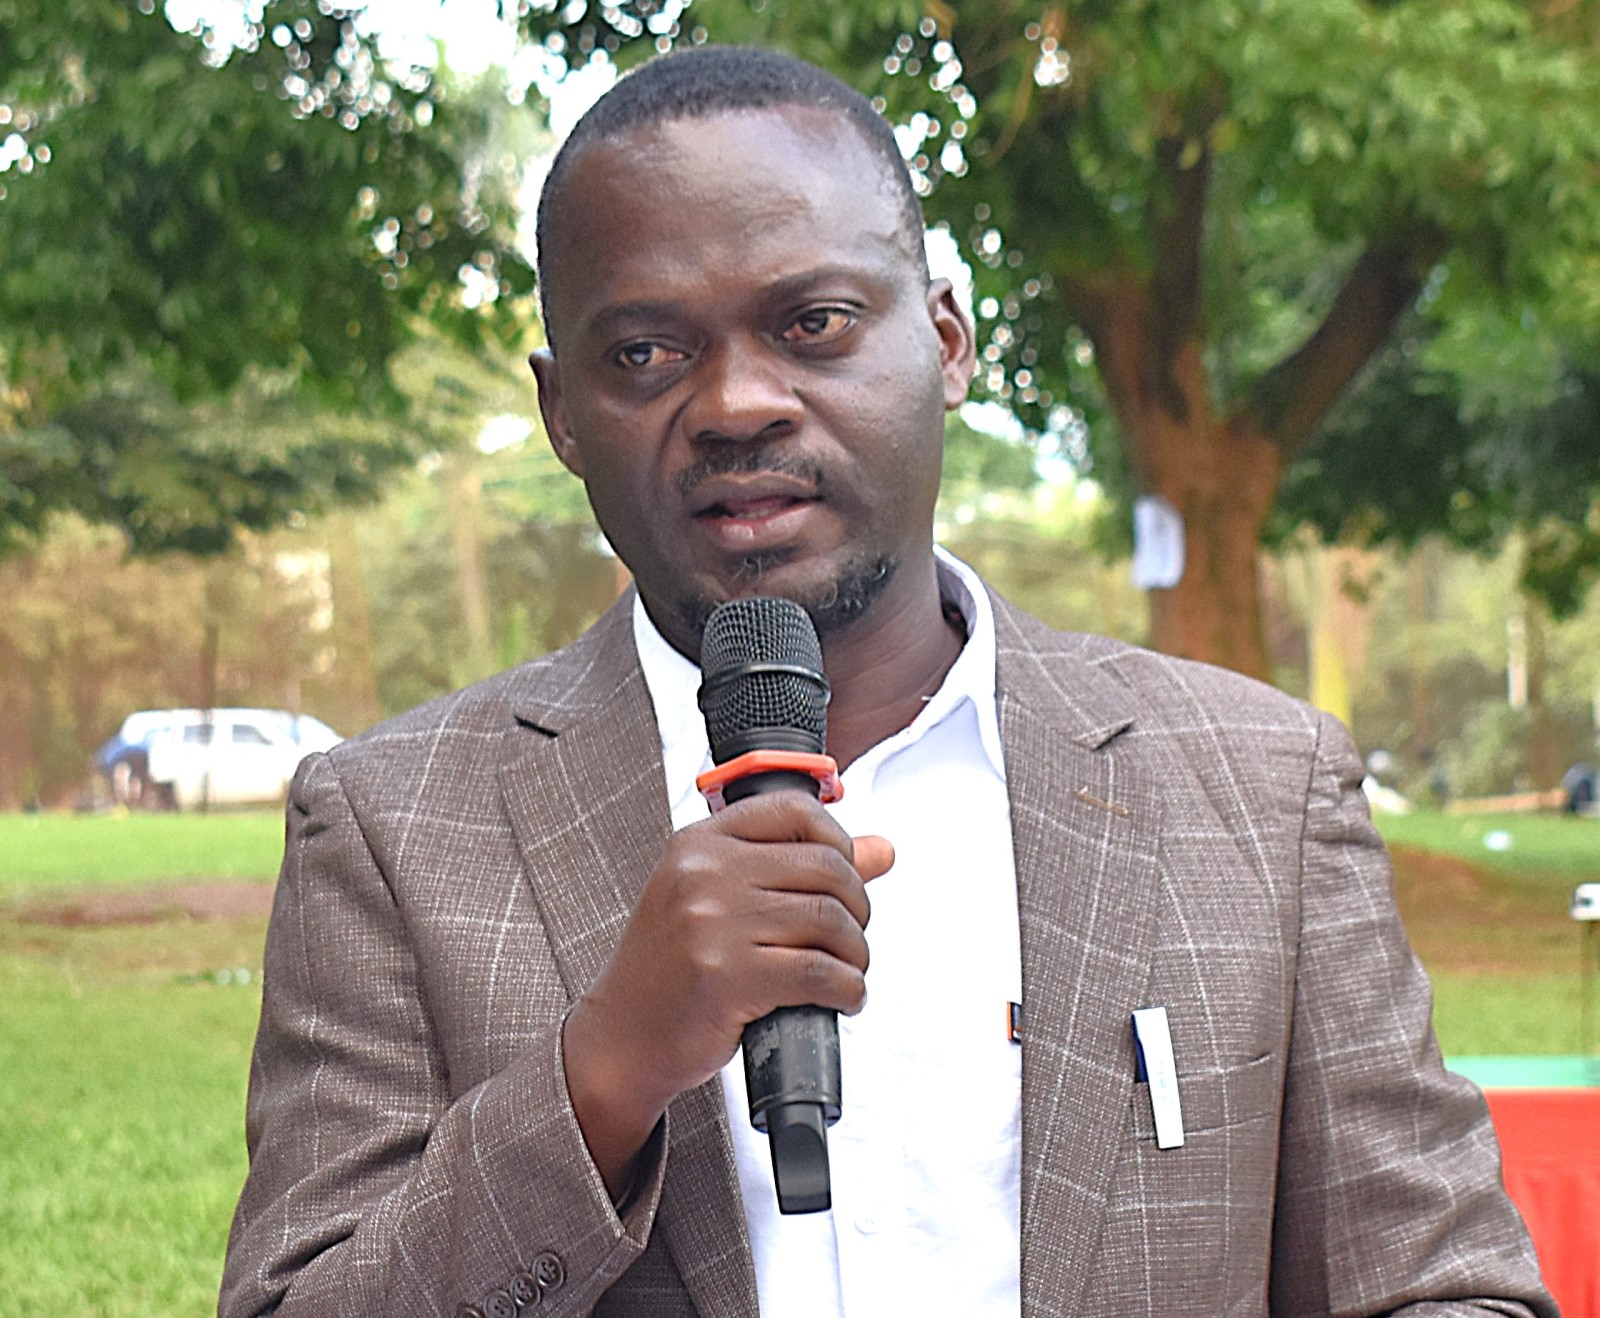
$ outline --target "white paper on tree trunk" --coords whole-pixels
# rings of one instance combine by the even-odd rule
[[[1132,583],[1138,589],[1171,589],[1183,578],[1185,567],[1185,527],[1182,515],[1172,503],[1160,495],[1141,495],[1134,502],[1134,550],[1131,567]]]

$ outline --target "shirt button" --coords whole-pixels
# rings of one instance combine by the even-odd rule
[[[856,1219],[855,1226],[862,1235],[873,1235],[878,1229],[878,1222],[875,1216],[868,1214],[864,1214]]]

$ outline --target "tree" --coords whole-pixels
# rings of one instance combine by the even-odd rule
[[[1087,412],[1096,475],[1114,495],[1161,494],[1185,518],[1188,571],[1174,590],[1152,592],[1152,639],[1161,648],[1267,675],[1254,556],[1285,475],[1314,454],[1331,491],[1346,468],[1344,431],[1323,433],[1323,423],[1410,314],[1437,340],[1463,318],[1535,312],[1556,343],[1592,353],[1600,287],[1600,210],[1593,202],[1600,116],[1592,37],[1571,31],[1561,6],[1535,10],[1511,0],[1143,0],[815,3],[700,0],[691,8],[643,0],[586,12],[525,7],[524,28],[570,60],[604,46],[624,63],[677,40],[757,40],[817,60],[879,99],[901,130],[930,215],[965,243],[972,257],[983,349],[982,387],[1043,434]],[[1400,412],[1370,419],[1368,445],[1392,440],[1437,400],[1404,396]],[[1460,457],[1472,426],[1435,427],[1441,448],[1425,460],[1447,468]],[[1498,436],[1496,466],[1505,478],[1529,455],[1511,433]],[[1463,387],[1462,356],[1440,350],[1425,364]],[[1540,362],[1548,386],[1567,368],[1560,352]],[[1367,493],[1405,502],[1404,480]]]
[[[522,334],[531,322],[531,273],[513,241],[519,166],[490,150],[506,100],[385,62],[357,7],[273,0],[231,34],[216,25],[178,33],[150,0],[0,0],[0,499],[0,552],[37,535],[52,514],[68,508],[124,528],[136,550],[220,550],[237,527],[258,530],[376,491],[387,473],[413,459],[387,364],[425,322],[468,346]],[[331,407],[357,419],[333,436],[322,421]]]

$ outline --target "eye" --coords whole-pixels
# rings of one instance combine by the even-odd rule
[[[850,330],[858,321],[859,315],[851,308],[835,306],[822,306],[803,310],[779,336],[788,343],[815,344],[832,342]]]
[[[657,342],[645,340],[626,343],[613,353],[613,361],[625,370],[634,371],[676,363],[685,359],[686,353]]]

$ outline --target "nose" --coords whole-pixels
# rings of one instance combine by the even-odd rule
[[[703,351],[696,368],[693,394],[682,416],[683,425],[693,440],[709,442],[772,438],[797,428],[803,416],[803,405],[794,390],[787,361],[769,345],[741,338],[730,338],[716,342]]]

